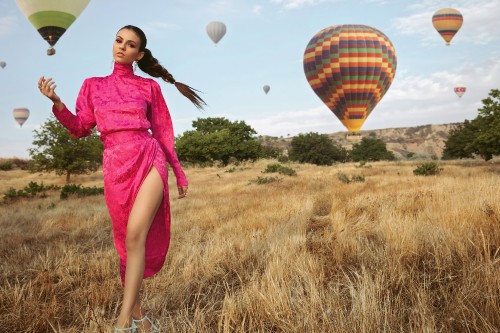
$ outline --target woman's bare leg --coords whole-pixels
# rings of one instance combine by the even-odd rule
[[[142,283],[145,266],[145,246],[147,235],[154,218],[163,198],[163,182],[160,175],[154,166],[153,166],[144,180],[138,193],[130,214],[127,227],[126,245],[127,253],[124,293],[121,310],[115,327],[127,327],[131,325],[131,316],[138,304],[140,308],[139,297],[139,293]]]

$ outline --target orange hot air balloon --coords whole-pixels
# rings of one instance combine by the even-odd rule
[[[394,48],[387,36],[377,29],[364,25],[338,25],[324,29],[316,34],[310,41],[305,50],[303,63],[305,74],[310,85],[314,91],[350,132],[358,132],[369,115],[388,90],[394,78],[397,64],[397,60]]]
[[[446,45],[450,45],[452,39],[461,27],[463,23],[463,17],[461,13],[457,10],[452,8],[445,8],[439,10],[435,12],[432,18],[432,22],[434,27],[446,42]]]
[[[30,113],[29,109],[22,107],[18,107],[20,108],[15,108],[13,111],[13,116],[19,125],[22,127],[22,126],[26,121],[29,117]]]

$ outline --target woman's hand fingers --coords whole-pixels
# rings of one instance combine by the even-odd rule
[[[179,194],[179,198],[183,198],[187,196],[188,186],[179,186],[178,189]]]

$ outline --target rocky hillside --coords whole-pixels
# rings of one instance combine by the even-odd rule
[[[353,144],[359,141],[362,137],[371,136],[382,139],[387,144],[387,148],[395,153],[396,157],[401,158],[407,158],[409,154],[416,158],[431,158],[435,157],[440,158],[444,149],[444,145],[451,129],[458,125],[456,122],[451,124],[433,125],[426,125],[413,127],[381,129],[375,130],[360,131],[360,138],[346,136],[347,132],[340,132],[329,134],[332,139],[347,149],[351,149]],[[280,138],[265,136],[260,136],[259,140],[262,144],[272,146],[288,149],[291,141],[293,137],[284,138]]]

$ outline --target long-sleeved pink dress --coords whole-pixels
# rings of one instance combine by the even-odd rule
[[[146,262],[144,279],[158,272],[164,263],[170,240],[170,209],[167,177],[168,173],[166,162],[170,164],[175,174],[178,186],[187,186],[188,182],[179,162],[174,147],[174,135],[170,115],[159,85],[156,81],[134,75],[132,66],[115,63],[113,73],[105,77],[94,77],[85,80],[79,93],[76,104],[76,116],[65,107],[61,112],[54,107],[52,111],[61,124],[66,127],[73,137],[79,138],[91,135],[91,129],[97,125],[101,140],[104,144],[103,160],[104,196],[112,222],[115,245],[120,258],[120,273],[123,285],[126,271],[126,234],[128,218],[140,187],[153,165],[157,169],[163,181],[164,193],[163,199],[149,231],[146,242]]]

